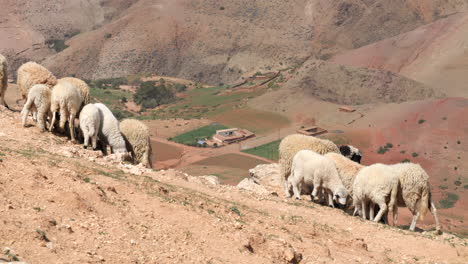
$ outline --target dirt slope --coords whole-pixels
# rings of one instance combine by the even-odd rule
[[[233,187],[206,185],[194,178],[173,171],[147,172],[143,168],[144,176],[138,176],[125,171],[136,171],[130,166],[115,165],[78,146],[73,146],[64,139],[48,133],[39,133],[35,127],[21,128],[18,114],[2,109],[0,113],[0,150],[1,154],[0,193],[2,224],[0,231],[0,244],[21,259],[31,263],[131,262],[136,263],[287,263],[302,255],[303,263],[313,262],[324,263],[328,262],[347,263],[351,260],[358,262],[383,263],[395,262],[420,263],[442,262],[447,263],[463,263],[468,261],[468,250],[466,242],[449,235],[435,236],[429,233],[421,234],[398,230],[348,216],[336,210],[311,204],[306,201],[293,203],[274,196],[258,197],[237,190]]]
[[[430,24],[416,29],[410,32],[335,56],[332,61],[336,63],[376,69],[388,70],[405,76],[441,90],[451,96],[461,96],[468,97],[468,89],[466,85],[468,78],[466,74],[468,55],[468,12],[464,12],[453,15]]]

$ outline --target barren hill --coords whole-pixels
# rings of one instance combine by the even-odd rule
[[[417,80],[444,92],[451,96],[468,96],[468,89],[466,84],[468,80],[467,72],[468,68],[466,62],[468,58],[468,12],[462,12],[442,19],[404,34],[335,56],[332,61],[339,64],[352,65],[362,67],[386,70]]]
[[[0,37],[9,41],[2,41],[0,53],[6,53],[15,66],[26,59],[46,60],[46,64],[60,76],[71,75],[87,78],[111,77],[143,72],[150,72],[207,82],[213,84],[232,82],[246,73],[276,69],[302,62],[310,56],[326,59],[339,52],[356,48],[406,32],[455,12],[468,9],[468,4],[464,1],[455,0],[371,1],[346,0],[332,1],[325,0],[307,1],[302,0],[286,1],[250,1],[244,0],[232,1],[168,0],[94,1],[73,0],[57,3],[38,1],[5,1],[0,14],[3,19]],[[71,46],[58,53],[52,49],[51,40]]]
[[[86,262],[187,263],[297,263],[300,258],[303,263],[326,263],[332,261],[339,263],[347,263],[351,260],[358,262],[461,263],[468,261],[467,242],[447,234],[436,236],[430,232],[414,233],[376,224],[346,215],[337,210],[312,204],[308,201],[294,202],[273,195],[261,196],[238,190],[234,187],[215,185],[200,178],[192,177],[172,170],[156,172],[128,165],[115,163],[110,159],[104,159],[96,153],[71,144],[65,139],[49,133],[40,133],[35,127],[21,128],[19,115],[2,108],[0,112],[0,197],[2,217],[0,240],[4,259],[19,259],[31,263],[82,263]]]

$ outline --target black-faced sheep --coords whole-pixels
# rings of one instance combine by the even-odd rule
[[[84,148],[86,149],[89,145],[89,141],[91,138],[93,150],[96,150],[97,146],[97,142],[98,134],[101,124],[101,116],[97,107],[93,104],[86,104],[82,109],[80,115],[79,113],[80,126],[84,139]]]
[[[48,70],[44,67],[34,62],[28,62],[22,65],[21,65],[17,72],[17,83],[18,87],[23,99],[27,99],[28,92],[32,87],[33,85],[38,84],[44,84],[51,88],[57,84],[57,80],[55,76]]]
[[[367,209],[369,205],[370,219],[379,222],[386,212],[392,213],[396,205],[397,196],[399,183],[398,178],[394,170],[391,169],[389,165],[379,164],[374,164],[370,166],[365,167],[360,170],[355,178],[353,186],[353,204],[355,207],[356,211],[360,213],[365,220],[366,218]],[[380,209],[376,217],[374,219],[374,208],[373,204],[377,204],[380,208]]]
[[[110,146],[111,150],[111,153],[120,154],[128,154],[126,147],[125,141],[120,131],[119,126],[119,122],[112,113],[103,103],[97,103],[93,105],[95,105],[99,110],[101,121],[101,125],[98,132],[98,136],[102,146],[103,155],[107,155],[107,146]]]
[[[291,175],[288,179],[288,183],[291,184],[296,199],[300,199],[301,192],[304,184],[306,187],[313,186],[313,190],[311,196],[312,200],[317,196],[319,189],[323,189],[324,192],[328,194],[328,201],[330,206],[334,207],[333,202],[334,200],[345,206],[348,194],[348,193],[339,177],[338,172],[332,160],[310,150],[301,150],[294,156],[291,171]]]
[[[8,87],[8,79],[7,62],[6,58],[2,55],[0,53],[0,105],[2,105],[8,108],[8,106],[5,101],[4,97],[7,89]]]
[[[362,155],[359,149],[356,148],[350,145],[341,145],[339,149],[341,154],[346,157],[355,162],[360,163],[361,161]]]
[[[287,180],[291,172],[291,168],[292,162],[294,155],[301,150],[311,150],[323,155],[330,152],[340,153],[338,147],[332,142],[328,140],[324,139],[320,139],[315,137],[298,134],[294,134],[286,137],[282,140],[279,146],[279,154],[280,174],[281,180],[284,185],[284,190],[287,197],[291,197],[290,187],[289,189]]]
[[[431,193],[429,181],[429,177],[425,170],[418,164],[408,163],[401,163],[390,166],[397,172],[400,185],[397,200],[397,205],[402,207],[406,206],[410,210],[413,215],[413,218],[409,230],[414,231],[417,221],[419,217],[423,218],[429,209],[434,217],[436,225],[436,230],[439,231],[440,227],[439,221],[437,215],[437,210],[431,198]],[[397,225],[397,208],[394,209],[394,225]]]
[[[43,133],[46,129],[46,118],[51,116],[50,108],[51,104],[51,91],[49,87],[45,85],[41,84],[37,84],[32,87],[29,91],[28,95],[28,99],[23,107],[21,114],[22,114],[22,125],[26,126],[27,121],[27,117],[30,111],[37,112],[37,125]]]
[[[140,121],[133,119],[124,119],[120,124],[120,130],[126,140],[129,144],[128,148],[127,148],[130,152],[135,163],[141,163],[148,168],[152,168],[152,151],[150,139],[150,133],[149,129],[145,124]]]
[[[52,88],[51,99],[51,105],[52,119],[49,130],[52,131],[55,124],[56,117],[58,112],[60,111],[60,123],[59,128],[63,131],[65,128],[66,121],[69,121],[69,127],[71,139],[75,143],[75,129],[74,122],[82,103],[82,100],[78,90],[73,86],[66,82],[60,82]]]

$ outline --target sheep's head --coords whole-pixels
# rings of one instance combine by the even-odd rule
[[[337,202],[342,205],[346,205],[347,202],[348,192],[345,187],[340,187],[336,190],[335,191],[333,196],[333,200]]]
[[[360,163],[362,156],[361,152],[356,148],[350,145],[341,145],[339,149],[341,154],[346,157],[358,163]]]

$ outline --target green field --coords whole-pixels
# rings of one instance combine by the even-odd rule
[[[198,146],[197,141],[201,139],[210,138],[215,134],[216,130],[227,129],[228,127],[218,123],[214,123],[209,125],[205,126],[199,128],[179,135],[169,139],[169,140],[182,144],[193,146]]]
[[[278,150],[281,140],[277,140],[260,146],[245,150],[242,151],[242,152],[254,155],[272,160],[277,161],[279,158],[279,154]]]

